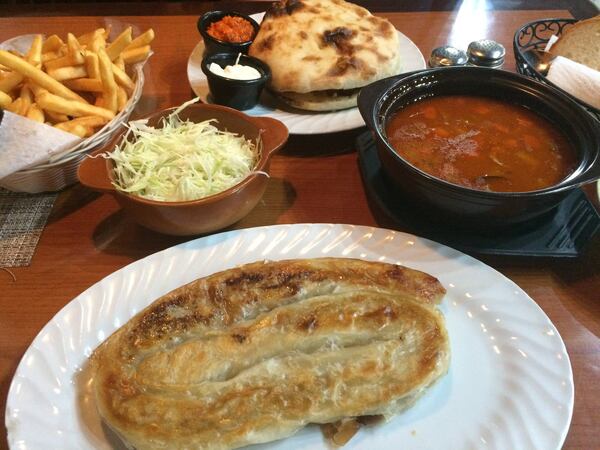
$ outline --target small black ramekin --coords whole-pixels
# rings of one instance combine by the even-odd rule
[[[209,55],[226,52],[233,53],[240,53],[247,54],[249,48],[259,30],[259,24],[249,16],[244,14],[233,11],[209,11],[199,18],[197,23],[197,27],[204,40],[205,46],[205,55]],[[233,43],[217,39],[209,35],[207,32],[209,25],[220,20],[226,16],[240,17],[248,21],[254,27],[254,33],[251,40],[238,43]]]
[[[258,102],[263,89],[265,85],[271,77],[271,72],[268,65],[256,58],[241,54],[239,64],[253,67],[260,72],[261,77],[254,80],[238,80],[224,77],[213,73],[209,69],[210,63],[215,63],[224,68],[228,65],[234,65],[238,57],[238,54],[228,53],[219,53],[204,57],[201,67],[207,78],[210,92],[212,98],[212,102],[234,108],[240,110],[245,110],[254,107]]]

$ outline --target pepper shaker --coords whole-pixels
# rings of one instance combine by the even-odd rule
[[[429,61],[429,67],[444,67],[465,65],[468,59],[465,52],[454,47],[447,45],[433,49]]]
[[[505,49],[503,45],[495,41],[487,39],[484,39],[476,41],[470,43],[467,50],[468,62],[473,65],[491,68],[499,68],[504,64],[505,56]]]

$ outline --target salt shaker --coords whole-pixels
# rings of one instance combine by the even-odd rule
[[[476,41],[470,43],[467,50],[468,60],[469,64],[483,67],[494,68],[499,68],[504,64],[505,56],[505,49],[503,45],[495,41],[487,39],[484,39]]]
[[[465,52],[454,47],[448,45],[436,48],[432,52],[429,61],[429,67],[444,67],[465,65],[467,62],[467,56]]]

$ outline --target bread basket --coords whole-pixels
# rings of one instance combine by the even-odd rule
[[[88,153],[102,146],[109,141],[128,119],[141,97],[144,83],[143,62],[132,66],[133,72],[132,78],[135,82],[135,87],[124,109],[101,129],[93,135],[81,141],[73,147],[53,156],[49,161],[24,170],[19,171],[0,179],[0,186],[11,191],[31,193],[58,191],[72,184],[78,182],[77,173],[78,166]],[[33,35],[24,35],[12,39],[1,44],[0,47],[6,49],[16,49],[20,46],[30,44]]]
[[[524,54],[528,50],[535,49],[540,50],[544,49],[552,35],[560,37],[563,32],[579,21],[575,19],[569,19],[555,18],[553,19],[546,19],[530,22],[522,26],[514,35],[513,46],[517,71],[522,74],[543,82],[548,84],[561,91],[575,100],[597,119],[600,120],[600,110],[589,105],[579,100],[560,88],[549,80],[542,74],[529,65],[526,60]]]

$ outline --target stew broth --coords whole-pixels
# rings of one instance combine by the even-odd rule
[[[458,95],[433,97],[408,105],[393,114],[386,126],[387,137],[391,145],[400,156],[424,172],[449,182],[479,190],[503,192],[520,192],[536,190],[551,186],[562,180],[575,170],[577,163],[575,154],[564,136],[547,121],[524,107],[491,98]]]

